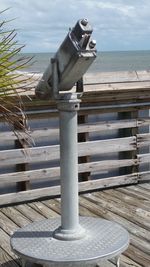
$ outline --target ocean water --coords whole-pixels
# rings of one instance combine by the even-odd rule
[[[146,70],[150,70],[150,50],[148,51],[139,51],[109,52],[97,52],[97,57],[89,69],[88,72],[102,72],[119,71],[123,71]],[[39,73],[43,73],[50,61],[54,54],[52,53],[27,53],[21,55],[26,56],[34,56],[33,60],[34,62],[31,66],[24,70],[28,72]]]

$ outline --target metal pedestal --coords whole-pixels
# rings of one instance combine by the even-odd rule
[[[40,264],[44,266],[50,266],[54,264],[64,266],[72,264],[74,266],[84,263],[97,263],[98,260],[103,259],[109,259],[115,257],[119,255],[127,248],[129,241],[129,237],[127,231],[125,230],[119,225],[113,222],[102,219],[97,218],[85,217],[80,217],[80,225],[84,228],[86,233],[84,237],[78,240],[70,241],[60,240],[55,238],[54,235],[55,230],[59,227],[60,223],[60,219],[48,219],[41,221],[32,223],[22,228],[15,232],[11,239],[11,245],[13,249],[24,261],[24,262],[28,261]]]
[[[30,261],[47,267],[52,265],[73,266],[80,264],[95,263],[101,259],[109,259],[117,256],[116,266],[119,266],[119,255],[128,247],[129,241],[129,236],[126,230],[116,223],[101,219],[95,218],[83,217],[79,218],[78,211],[78,164],[77,160],[78,156],[77,149],[77,111],[79,108],[78,94],[66,94],[58,102],[58,107],[60,114],[60,152],[61,186],[61,220],[57,219],[46,220],[39,222],[35,222],[26,226],[14,233],[11,239],[11,246],[14,252],[22,258],[24,267],[27,261]]]

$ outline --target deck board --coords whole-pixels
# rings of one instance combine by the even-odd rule
[[[130,245],[126,252],[121,257],[121,263],[120,267],[150,267],[150,190],[150,184],[144,184],[138,185],[106,190],[83,194],[79,196],[80,204],[80,216],[91,216],[103,218],[115,221],[125,227],[130,232]],[[35,202],[17,205],[10,207],[5,207],[0,209],[0,266],[5,267],[19,267],[21,263],[20,259],[11,251],[10,244],[10,237],[12,233],[20,227],[22,227],[31,222],[38,220],[60,216],[60,199],[56,198],[43,201],[37,201]],[[102,266],[105,267],[115,267],[113,258],[110,262],[105,261]]]
[[[40,214],[44,217],[47,218],[49,218],[58,217],[59,215],[56,211],[51,209],[45,204],[41,202],[37,202],[35,203],[35,202],[33,203],[27,204],[34,209]]]
[[[3,266],[12,267],[20,267],[19,262],[18,263],[4,250],[0,247],[0,256],[1,264],[0,266],[5,267]]]

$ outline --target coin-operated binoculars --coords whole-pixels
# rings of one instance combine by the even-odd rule
[[[81,19],[76,24],[74,28],[70,30],[45,72],[35,91],[37,96],[43,99],[52,98],[56,99],[60,117],[60,165],[61,187],[61,225],[59,229],[57,229],[54,235],[61,239],[76,239],[83,235],[83,229],[79,226],[78,207],[78,169],[77,136],[77,112],[79,108],[80,99],[83,90],[82,77],[96,57],[96,49],[95,51],[96,41],[91,40],[92,28],[87,19]],[[71,92],[70,89],[76,84],[76,88],[75,92]]]
[[[42,78],[36,88],[35,92],[37,96],[42,99],[54,98],[57,103],[60,119],[60,169],[61,191],[61,222],[59,218],[51,219],[47,219],[30,224],[15,232],[11,239],[11,247],[23,260],[25,266],[27,260],[41,264],[45,267],[52,266],[62,267],[66,266],[69,267],[75,265],[79,266],[80,263],[96,263],[98,259],[117,257],[116,265],[119,266],[119,255],[127,248],[129,241],[128,233],[119,225],[113,222],[97,218],[87,217],[79,217],[78,202],[78,172],[77,115],[83,91],[83,82],[82,77],[96,57],[96,42],[91,39],[92,28],[87,19],[82,19],[77,22],[75,26],[68,34],[44,73]],[[75,90],[70,89],[76,84]]]

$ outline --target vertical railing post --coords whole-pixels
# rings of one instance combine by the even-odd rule
[[[17,187],[17,191],[25,191],[30,189],[30,182],[28,181],[20,181],[22,182],[17,182],[16,189]],[[19,164],[16,164],[16,168],[15,166],[16,172],[27,171],[29,168],[29,164],[27,163],[23,163]],[[23,148],[27,148],[27,142],[23,139],[19,140],[18,138],[16,141],[15,139],[15,147],[16,149]],[[17,126],[15,123],[14,125],[14,129],[20,131],[23,129],[21,127],[22,121],[20,121],[20,126],[18,122]]]
[[[78,142],[85,142],[89,140],[89,133],[85,132],[83,133],[78,133]],[[83,172],[85,173],[80,173],[79,176],[79,181],[87,181],[91,179],[90,172]],[[88,119],[88,115],[78,115],[78,122],[79,126],[81,123],[82,125],[86,123],[87,123]],[[88,155],[81,157],[78,158],[78,162],[79,164],[82,163],[86,163],[90,162],[90,156]]]
[[[138,127],[130,127],[132,128],[128,128],[120,129],[119,132],[119,137],[125,137],[134,136],[136,137],[138,133]],[[119,119],[124,119],[128,120],[133,119],[137,120],[138,118],[138,110],[132,110],[134,111],[120,112],[119,115]],[[137,143],[136,144],[136,149],[132,151],[120,152],[119,154],[119,158],[122,159],[137,159],[138,150]],[[119,171],[121,175],[132,173],[137,173],[139,172],[139,168],[138,164],[134,164],[134,165],[122,168]]]

